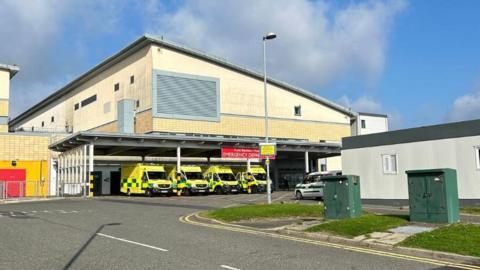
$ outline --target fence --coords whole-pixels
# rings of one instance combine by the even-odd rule
[[[49,196],[50,192],[50,188],[48,182],[42,181],[4,181],[0,180],[0,199],[7,199],[29,197],[45,197]]]

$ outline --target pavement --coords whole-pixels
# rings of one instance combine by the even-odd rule
[[[260,269],[264,270],[283,269],[458,269],[480,269],[467,267],[453,268],[440,261],[393,257],[381,253],[371,252],[363,252],[345,247],[326,245],[305,241],[296,241],[292,238],[242,232],[202,226],[181,222],[180,218],[195,212],[239,204],[249,204],[265,201],[265,194],[243,194],[182,197],[128,197],[118,196],[89,199],[70,198],[62,200],[0,205],[0,269],[226,269],[235,270]],[[274,200],[290,200],[292,193],[274,192],[273,196]]]

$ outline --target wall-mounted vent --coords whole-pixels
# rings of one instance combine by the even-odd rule
[[[159,117],[187,119],[213,121],[219,121],[220,106],[219,80],[216,78],[160,71],[154,71],[153,82],[153,110],[154,116]]]

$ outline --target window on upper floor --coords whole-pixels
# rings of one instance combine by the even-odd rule
[[[131,75],[130,78],[130,84],[134,84],[135,80],[134,75]]]
[[[301,107],[299,104],[298,106],[294,106],[294,115],[297,116],[301,116]]]
[[[41,127],[44,127],[45,124],[43,120],[41,123]]]
[[[140,101],[138,100],[136,100],[136,108],[139,108],[140,105]]]
[[[79,103],[76,103],[74,106],[74,110],[78,110],[79,108]]]
[[[120,90],[120,86],[119,83],[116,83],[114,86],[114,91],[119,91]]]
[[[386,155],[382,155],[383,169],[384,174],[397,174],[398,160],[397,155],[395,154],[384,154]]]
[[[55,119],[53,115],[51,118],[51,123],[54,123]]]
[[[365,120],[361,120],[361,128],[364,129],[366,128],[366,121]]]
[[[81,102],[81,107],[84,107],[96,101],[97,99],[97,95],[94,95],[90,97],[85,99]]]

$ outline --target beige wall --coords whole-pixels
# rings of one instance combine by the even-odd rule
[[[9,99],[9,95],[10,79],[10,71],[6,70],[0,69],[0,99]]]
[[[102,72],[78,87],[66,96],[53,103],[31,117],[15,128],[24,127],[28,131],[33,125],[36,130],[41,130],[41,122],[44,121],[45,125],[44,130],[59,128],[64,132],[66,124],[74,126],[73,132],[93,129],[109,123],[117,119],[117,113],[116,109],[118,101],[126,98],[140,100],[140,106],[137,110],[141,111],[151,105],[145,102],[151,95],[151,69],[147,69],[147,63],[150,58],[146,57],[149,53],[149,48],[148,46],[143,49],[130,56],[107,70]],[[93,95],[97,95],[97,100],[91,104],[74,111],[74,105]],[[55,116],[55,121],[59,126],[49,126],[51,116]],[[114,91],[114,84],[120,83],[120,91]],[[130,77],[132,74],[135,78],[134,84],[130,84]]]
[[[159,118],[153,118],[153,130],[157,131],[213,134],[245,136],[264,136],[264,118],[229,116],[223,115],[220,122],[199,121]],[[350,126],[342,124],[332,124],[303,121],[285,120],[271,119],[269,122],[269,132],[271,137],[299,139],[307,139],[311,141],[327,140],[336,141],[345,136],[349,136],[350,132]]]
[[[248,136],[264,136],[264,100],[263,81],[220,66],[167,49],[153,46],[151,51],[153,59],[153,68],[159,70],[219,78],[220,86],[220,103],[221,117],[220,122],[196,121],[161,118],[153,118],[153,130],[158,131],[183,132]],[[310,99],[276,86],[269,85],[269,116],[271,117],[269,131],[271,137],[283,138],[308,139],[312,141],[326,140],[339,141],[342,137],[350,135],[350,118],[345,114]],[[294,107],[301,105],[302,116],[294,116]]]
[[[167,49],[153,46],[152,52],[153,62],[153,68],[160,70],[214,77],[219,78],[220,81],[221,113],[255,116],[264,116],[264,100],[263,81],[220,66]],[[268,86],[269,99],[269,116],[289,119],[322,121],[349,124],[351,120],[345,114],[325,106],[316,101],[304,97],[285,89],[271,85]],[[294,116],[294,108],[297,104],[302,106],[302,116]]]

